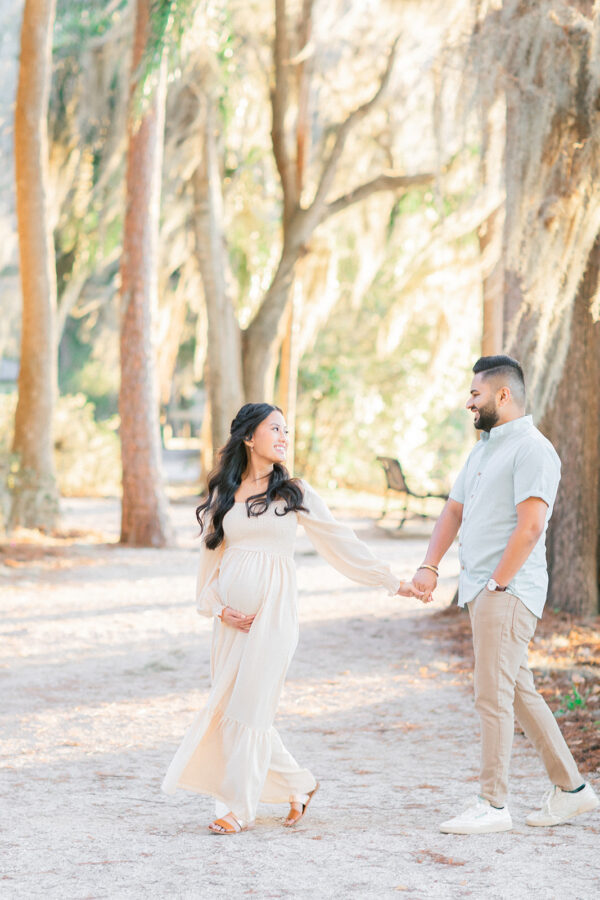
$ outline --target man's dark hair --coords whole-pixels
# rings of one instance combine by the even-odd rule
[[[525,383],[523,371],[519,362],[515,359],[507,355],[493,355],[479,358],[473,367],[473,373],[478,374],[482,374],[485,379],[491,377],[505,379],[517,401],[525,403]]]

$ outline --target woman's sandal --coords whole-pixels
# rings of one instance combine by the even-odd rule
[[[312,791],[307,794],[308,798],[305,804],[302,804],[302,810],[296,809],[292,806],[283,824],[286,827],[294,827],[303,818],[312,799],[319,787],[318,781],[316,785]]]
[[[240,833],[247,830],[251,826],[247,825],[243,825],[232,813],[228,813],[227,816],[217,819],[208,825],[208,829],[215,834],[220,835],[231,835]]]

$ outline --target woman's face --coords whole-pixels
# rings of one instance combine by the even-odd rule
[[[278,410],[274,411],[258,425],[249,443],[252,448],[251,457],[255,459],[260,458],[269,463],[283,463],[286,457],[288,444],[288,431],[284,417]]]

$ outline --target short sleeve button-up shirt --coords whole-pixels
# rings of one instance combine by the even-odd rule
[[[463,606],[475,598],[490,578],[504,551],[517,522],[517,505],[530,497],[540,497],[548,506],[544,531],[528,558],[507,588],[510,593],[518,596],[529,610],[541,618],[546,598],[548,581],[546,558],[545,536],[560,480],[560,460],[553,446],[534,425],[531,416],[524,416],[486,431],[471,452],[452,489],[450,497],[464,506],[459,538],[460,579],[459,584],[459,605]]]

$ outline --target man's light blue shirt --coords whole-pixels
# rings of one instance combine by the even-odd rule
[[[534,425],[531,416],[524,416],[482,433],[481,438],[471,452],[452,489],[450,497],[464,506],[459,538],[460,579],[459,584],[459,605],[463,606],[475,598],[484,587],[495,569],[517,524],[517,505],[530,497],[540,497],[548,506],[544,531],[525,563],[507,587],[508,591],[520,598],[527,608],[539,618],[542,614],[546,598],[548,581],[546,558],[545,536],[560,480],[560,460],[553,446]]]

